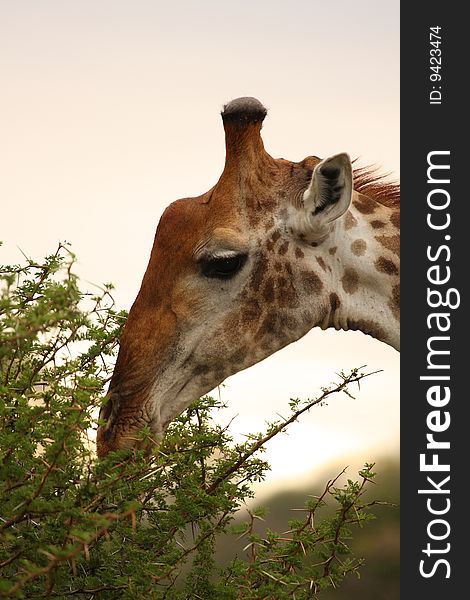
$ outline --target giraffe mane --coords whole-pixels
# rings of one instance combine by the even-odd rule
[[[353,170],[354,184],[354,189],[358,192],[368,196],[385,206],[400,208],[400,186],[398,182],[386,180],[389,174],[384,174],[379,172],[379,167],[372,165],[373,166],[360,167]]]

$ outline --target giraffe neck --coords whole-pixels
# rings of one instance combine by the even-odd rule
[[[399,211],[374,203],[367,204],[364,196],[357,195],[344,219],[337,223],[328,240],[325,263],[330,275],[333,289],[327,300],[328,312],[320,326],[324,329],[331,327],[344,330],[359,330],[399,350]]]

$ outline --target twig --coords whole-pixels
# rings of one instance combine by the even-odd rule
[[[290,417],[273,428],[271,432],[254,443],[248,452],[244,454],[229,468],[222,474],[218,476],[208,488],[207,492],[211,495],[218,487],[222,483],[232,475],[237,472],[242,465],[254,454],[271,439],[283,430],[289,425],[297,420],[301,415],[309,410],[314,406],[323,402],[330,395],[343,391],[350,384],[377,373],[378,371],[369,373],[357,375],[357,372],[353,372],[349,376],[344,378],[343,382],[334,388],[325,390],[320,397],[308,403],[303,407],[293,413]]]

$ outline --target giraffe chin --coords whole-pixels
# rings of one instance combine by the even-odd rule
[[[102,458],[109,453],[117,450],[144,449],[147,453],[157,443],[157,439],[161,439],[162,434],[158,435],[160,430],[157,423],[153,418],[149,418],[149,412],[152,413],[153,404],[151,397],[129,397],[124,400],[117,391],[108,392],[106,403],[102,406],[99,418],[107,423],[98,427],[96,440],[98,457]],[[146,426],[151,429],[151,437],[144,439],[140,434]]]
[[[102,458],[111,452],[122,450],[144,450],[145,455],[151,455],[153,450],[160,442],[168,426],[168,422],[164,427],[152,421],[130,428],[127,423],[126,429],[121,428],[122,420],[114,423],[109,421],[105,426],[100,426],[97,431],[96,442],[97,454],[98,458]],[[147,425],[150,429],[150,434],[144,437],[140,434]]]

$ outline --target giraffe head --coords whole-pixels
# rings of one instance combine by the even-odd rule
[[[381,269],[375,268],[375,281],[367,273],[366,229],[390,240],[388,206],[353,191],[353,175],[349,156],[344,153],[322,160],[312,155],[299,163],[273,158],[265,151],[260,133],[266,110],[255,98],[239,98],[226,105],[222,113],[226,142],[226,163],[218,183],[202,196],[175,201],[164,211],[157,229],[149,263],[138,295],[132,307],[121,340],[119,354],[106,401],[100,415],[107,423],[98,429],[98,454],[135,445],[137,432],[148,425],[158,439],[170,421],[196,399],[211,390],[229,376],[256,363],[306,334],[313,326],[362,329],[395,346],[396,302],[392,292],[397,265],[390,253],[394,252],[376,240],[374,254],[384,254]],[[364,299],[382,295],[381,319],[348,308],[348,303],[362,283],[364,297],[358,296],[356,304],[364,304]],[[363,181],[363,187],[375,188],[371,181]],[[370,225],[374,220],[384,227]]]

